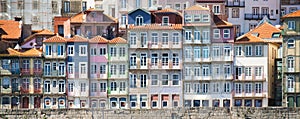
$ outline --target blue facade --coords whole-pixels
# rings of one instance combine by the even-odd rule
[[[136,24],[137,17],[142,17],[143,19],[143,24],[151,24],[151,16],[150,12],[147,11],[142,9],[138,9],[134,10],[130,12],[129,11],[128,18],[128,24]]]
[[[88,42],[68,42],[67,44],[67,62],[73,62],[78,65],[79,62],[88,62],[88,54],[89,56],[88,52],[89,54],[88,49]],[[87,56],[79,56],[80,48],[80,46],[86,46],[86,52]],[[71,46],[75,47],[74,48],[73,54],[75,55],[70,55],[68,54],[69,52],[69,47]],[[78,71],[79,70],[78,67],[75,67],[75,71]]]

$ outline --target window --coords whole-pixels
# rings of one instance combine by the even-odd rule
[[[111,82],[111,88],[110,86],[111,90],[112,91],[117,91],[117,83],[115,82]]]
[[[245,67],[245,76],[251,76],[252,74],[251,67]]]
[[[126,71],[126,65],[119,65],[119,74],[121,75],[125,75]]]
[[[104,64],[100,65],[100,74],[106,74],[106,65],[102,65]]]
[[[162,75],[162,85],[169,85],[168,80],[169,75]]]
[[[64,46],[62,45],[58,45],[57,48],[57,55],[59,56],[63,56],[64,54]]]
[[[125,91],[126,87],[126,82],[120,82],[120,91]]]
[[[209,84],[207,83],[203,83],[202,86],[202,92],[204,93],[208,93],[209,89]]]
[[[41,79],[34,79],[34,90],[40,90],[41,89]],[[19,85],[15,83],[15,85]],[[29,82],[28,82],[28,85],[29,85]],[[13,80],[14,81],[14,80]],[[14,83],[14,82],[13,83]],[[13,86],[14,86],[14,85]]]
[[[252,93],[252,84],[250,83],[246,83],[245,86],[245,93]]]
[[[58,84],[59,88],[59,92],[61,93],[65,92],[65,81],[59,81],[59,86]]]
[[[50,92],[50,81],[45,81],[44,84],[44,92]]]
[[[50,45],[46,45],[46,56],[49,55],[47,56],[52,55],[52,46]]]
[[[192,68],[190,67],[185,67],[185,76],[191,76],[192,74]]]
[[[200,36],[200,31],[194,31],[194,42],[200,42],[201,34]]]
[[[262,67],[255,67],[255,76],[262,76]]]
[[[147,66],[147,54],[143,53],[141,53],[140,58],[140,66]]]
[[[167,33],[162,33],[162,45],[168,45],[169,39],[169,34]]]
[[[245,52],[246,56],[252,56],[252,46],[245,46]]]
[[[87,56],[87,46],[80,45],[79,48],[79,56]]]
[[[240,83],[236,83],[235,86],[235,93],[240,94],[242,91],[242,85]]]
[[[130,88],[136,88],[137,86],[136,82],[136,78],[137,78],[135,74],[130,74]]]
[[[58,66],[58,76],[64,76],[65,74],[65,63],[59,63]]]
[[[110,50],[110,56],[112,57],[116,57],[117,52],[116,47],[111,47]]]
[[[36,0],[34,0],[32,4],[32,9],[38,9],[38,1]]]
[[[202,34],[202,39],[204,43],[208,43],[210,39],[209,35],[210,37],[209,31],[203,31]]]
[[[91,56],[96,56],[97,54],[97,49],[95,48],[90,48],[90,52]]]
[[[145,108],[147,105],[147,95],[140,95],[140,102],[141,108]]]
[[[85,63],[80,63],[80,75],[84,75],[87,74],[87,64]]]
[[[209,58],[209,48],[207,47],[203,47],[202,52],[203,50],[202,57],[203,58]]]
[[[92,74],[96,74],[97,72],[97,65],[93,64],[91,65],[91,69],[90,73]]]
[[[213,13],[218,14],[220,13],[220,6],[216,5],[214,5],[213,8]]]
[[[179,84],[179,75],[178,74],[174,74],[173,76],[172,74],[172,85],[178,86]]]
[[[56,1],[52,1],[52,13],[58,13],[58,2]]]
[[[162,25],[169,25],[169,17],[167,16],[163,16],[162,19]]]
[[[162,56],[162,66],[168,66],[168,59],[169,61],[168,55],[169,57],[168,53],[163,53]]]
[[[202,21],[205,22],[209,22],[209,15],[207,14],[203,14],[202,17]]]
[[[220,29],[213,29],[213,35],[214,39],[219,39],[220,37]]]
[[[179,66],[179,55],[177,53],[173,53],[172,64],[174,66]]]
[[[235,46],[235,55],[238,56],[242,56],[242,47],[240,46]]]
[[[0,1],[0,3],[1,7],[0,12],[7,12],[7,2],[5,1]]]
[[[287,59],[287,70],[290,71],[294,71],[294,57],[288,56]]]
[[[212,92],[219,92],[219,83],[213,83],[212,88]]]
[[[288,39],[287,43],[287,47],[290,48],[294,48],[295,42],[295,40],[293,39]]]
[[[68,56],[74,56],[74,45],[70,45],[72,46],[68,46]]]
[[[22,69],[23,67],[23,70],[29,71],[29,60],[23,60],[22,64],[23,63]]]
[[[140,76],[140,82],[141,84],[140,83],[141,88],[146,88],[147,84],[147,75],[143,74],[141,75]]]
[[[197,66],[195,66],[194,69],[194,76],[201,76],[201,67]]]
[[[252,7],[252,14],[254,15],[258,15],[259,13],[259,7]]]
[[[158,34],[156,33],[152,33],[152,40],[151,41],[152,45],[158,45]]]
[[[185,31],[185,40],[189,42],[191,41],[191,37],[192,33],[191,31]]]
[[[142,47],[147,47],[148,43],[147,38],[147,34],[144,32],[140,34],[141,46]]]
[[[229,46],[224,46],[224,56],[231,56],[231,47]]]
[[[232,18],[239,18],[239,8],[232,8]]]
[[[74,83],[73,82],[69,82],[68,85],[68,92],[74,92]]]
[[[64,1],[64,11],[65,13],[69,13],[70,11],[70,1]]]
[[[249,30],[253,30],[257,25],[256,23],[250,23],[249,26]]]
[[[191,22],[192,20],[192,16],[190,15],[185,15],[185,22]]]
[[[106,83],[105,82],[101,82],[100,85],[100,92],[106,92]]]
[[[256,47],[255,45],[255,55],[258,56],[262,56],[262,46],[261,45],[257,45]]]
[[[5,77],[2,79],[2,86],[5,90],[6,89],[10,87],[10,82],[11,84],[10,79],[11,78]]]
[[[228,75],[229,77],[232,73],[231,72],[231,66],[229,65],[224,65],[224,71],[225,77],[226,79]]]
[[[51,68],[51,64],[49,63],[45,63],[44,66],[44,75],[48,76],[51,75],[51,70],[52,72]]]
[[[119,56],[121,57],[125,57],[126,53],[125,47],[120,47],[119,50]]]
[[[263,15],[269,15],[269,8],[267,7],[263,7],[261,8],[262,14]]]
[[[86,83],[80,83],[80,92],[86,92]]]
[[[151,75],[151,85],[158,85],[158,75]]]
[[[97,90],[97,83],[92,83],[91,88],[91,92],[96,92]]]
[[[224,91],[225,93],[229,93],[231,90],[231,86],[230,88],[231,84],[229,82],[225,82],[224,85]]]
[[[121,0],[121,8],[126,8],[127,0]]]
[[[87,7],[87,2],[86,1],[82,1],[82,11],[85,11]]]
[[[130,45],[136,45],[137,39],[136,33],[130,33]]]
[[[201,16],[199,15],[194,15],[194,22],[200,22],[201,20]]]
[[[69,75],[72,74],[74,75],[74,63],[68,62],[68,73]]]
[[[140,26],[144,24],[144,22],[143,17],[139,15],[139,16],[136,17],[136,21],[135,25]]]
[[[154,66],[158,66],[158,54],[157,53],[153,53],[151,56],[151,65]]]
[[[24,8],[23,4],[24,6],[23,0],[18,0],[17,3],[17,8],[20,9],[24,9]]]
[[[190,93],[191,91],[191,84],[189,83],[185,83],[184,90],[185,93]]]
[[[106,48],[100,48],[100,55],[102,56],[106,55]]]
[[[220,57],[220,48],[218,47],[213,47],[213,57]]]
[[[136,106],[137,96],[135,95],[130,95],[130,106],[131,108],[135,108]]]
[[[136,66],[136,64],[137,60],[135,59],[137,59],[136,54],[131,54],[130,59],[130,66]]]
[[[179,45],[179,33],[173,33],[172,40],[173,38],[172,43],[173,41],[173,45]]]
[[[175,7],[173,7],[177,10],[180,10],[180,4],[175,4]]]
[[[112,75],[116,75],[117,65],[111,65],[110,75],[111,74]]]
[[[288,76],[287,82],[287,86],[288,92],[293,92],[294,90],[293,91],[294,87],[294,82],[295,84],[294,77],[292,76]]]
[[[152,4],[152,0],[148,0],[148,6],[149,8],[152,7],[153,3]]]
[[[255,86],[255,93],[262,93],[262,83],[256,83]]]
[[[199,94],[201,90],[200,91],[201,88],[200,83],[194,83],[194,91],[193,89],[194,93]]]
[[[223,38],[227,39],[230,38],[230,29],[224,29],[223,32]]]
[[[199,59],[201,56],[200,47],[194,47],[194,57],[195,59]]]

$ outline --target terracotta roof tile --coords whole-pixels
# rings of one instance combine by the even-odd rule
[[[10,56],[21,56],[22,53],[11,48],[8,48],[7,50]]]
[[[45,43],[65,43],[68,41],[66,39],[58,35],[51,37],[43,41]]]
[[[88,39],[85,38],[77,35],[73,36],[72,38],[68,39],[67,38],[67,42],[88,42]]]
[[[184,10],[209,10],[209,8],[203,7],[199,5],[196,5],[192,6]]]
[[[55,34],[51,31],[47,29],[44,29],[35,34],[42,35],[53,35]]]
[[[182,24],[171,24],[167,26],[164,26],[160,24],[145,24],[147,25],[139,26],[131,25],[130,24],[129,29],[143,29],[148,30],[146,29],[151,30],[181,30],[182,28]]]
[[[109,40],[109,43],[112,44],[127,44],[127,41],[124,39],[120,37],[117,37],[111,40]]]
[[[21,28],[18,26],[20,25],[18,21],[8,20],[0,20],[0,28],[1,28],[8,34],[6,35],[2,35],[2,38],[5,39],[19,39],[21,36]]]
[[[41,30],[40,30],[36,33],[31,35],[25,39],[24,38],[24,42],[20,45],[23,45],[32,40],[32,38],[34,38],[36,36],[41,35],[45,35],[49,36],[56,35],[54,33],[49,30],[45,29]]]
[[[85,11],[86,12],[99,11],[105,11],[103,10],[91,8]]]
[[[105,38],[100,36],[96,36],[88,41],[91,43],[108,43],[109,41]]]
[[[181,16],[182,16],[181,12],[178,11],[174,9],[170,8],[167,8],[153,12],[156,13],[175,13],[180,15]]]
[[[258,33],[258,37],[264,39],[268,39],[272,38],[273,33],[279,33],[282,31],[279,29],[267,22],[264,22],[264,23],[258,26],[254,29],[252,29],[254,30],[247,32],[251,34],[256,33]]]
[[[22,53],[22,56],[33,57],[41,57],[42,55],[42,51],[39,50],[35,48],[33,48],[31,49],[26,51]]]
[[[233,24],[226,21],[222,19],[215,15],[213,17],[213,22],[214,22],[216,27],[229,27],[233,26]]]
[[[281,18],[289,18],[296,17],[300,17],[300,10],[298,10],[296,11],[285,15]]]
[[[238,38],[237,39],[235,42],[236,43],[264,43],[264,40],[251,34],[246,34],[244,35],[243,35]]]
[[[84,13],[82,12],[79,13],[70,18],[70,22],[73,23],[82,23],[83,21],[83,17]]]

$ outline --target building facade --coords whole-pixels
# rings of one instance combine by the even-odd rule
[[[43,103],[42,103],[44,108],[49,109],[66,108],[66,100],[67,95],[66,86],[67,82],[66,67],[66,55],[67,57],[66,46],[67,40],[64,38],[60,36],[56,35],[56,36],[51,37],[43,41],[43,50],[44,62],[43,67],[44,65],[43,72],[43,81],[44,87],[43,85],[44,90]]]
[[[298,9],[298,11],[288,14],[282,17],[283,19],[283,31],[282,29],[283,35],[283,52],[282,65],[283,63],[282,72],[283,70],[282,85],[283,89],[281,90],[283,91],[282,106],[291,107],[299,107],[300,105],[299,101],[297,100],[300,100],[299,92],[300,92],[299,88],[299,84],[297,83],[299,79],[298,73],[299,71],[299,63],[298,50],[297,52],[299,41],[299,35],[300,29],[299,24],[300,14],[299,16],[300,11]]]

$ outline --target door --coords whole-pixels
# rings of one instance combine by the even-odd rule
[[[29,106],[29,97],[23,97],[22,107],[24,108],[28,108]]]
[[[34,97],[34,108],[40,108],[41,100],[39,97]]]

